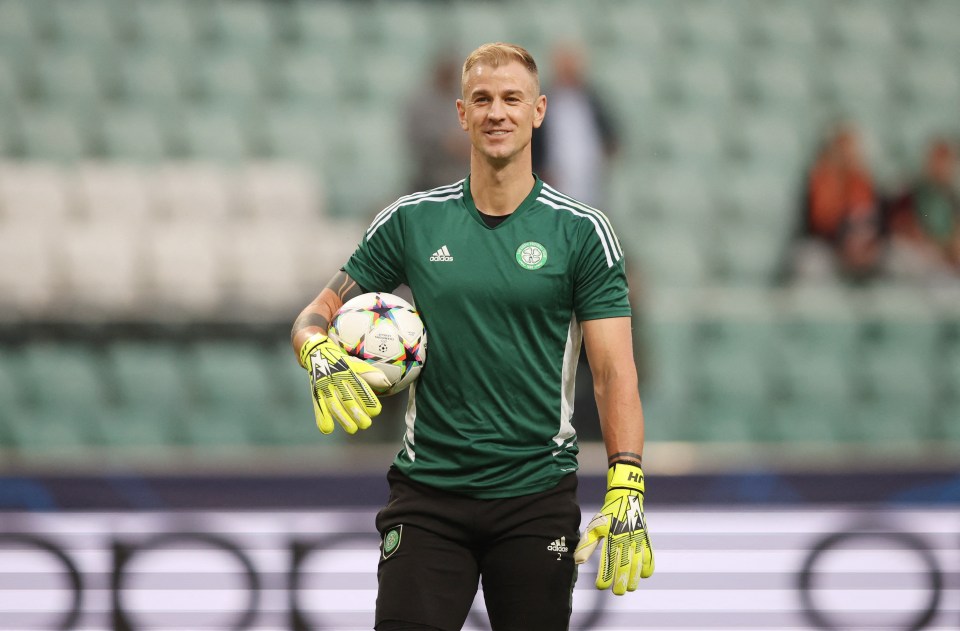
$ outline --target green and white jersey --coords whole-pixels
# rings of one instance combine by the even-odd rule
[[[344,269],[366,291],[390,291],[404,282],[409,286],[428,333],[425,369],[410,390],[403,447],[394,463],[412,479],[428,485],[480,498],[510,497],[547,490],[576,468],[578,447],[572,422],[575,372],[581,343],[580,321],[630,315],[622,250],[607,218],[601,212],[569,198],[537,179],[531,192],[513,213],[493,229],[484,222],[470,195],[469,178],[454,184],[403,197],[378,214]]]

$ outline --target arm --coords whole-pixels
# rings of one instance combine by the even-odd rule
[[[326,286],[315,299],[305,307],[295,321],[291,331],[291,340],[294,350],[298,355],[306,340],[317,333],[326,334],[334,315],[344,303],[354,297],[361,295],[363,291],[345,271],[341,270],[334,275]]]
[[[371,425],[371,418],[381,412],[381,406],[368,382],[384,380],[383,373],[359,359],[351,357],[326,336],[334,315],[345,302],[363,291],[345,272],[339,271],[311,303],[299,315],[292,328],[291,340],[300,364],[307,370],[310,380],[315,416],[320,432],[327,434],[333,432],[335,420],[347,433],[352,434]]]
[[[593,375],[595,395],[609,466],[619,462],[641,465],[644,442],[644,422],[638,388],[638,381],[633,349],[630,318],[620,317],[585,321],[582,326],[587,355]]]
[[[631,340],[630,317],[620,317],[586,321],[582,324],[588,357],[594,374],[595,393],[609,464],[607,475],[607,490],[602,507],[589,523],[575,550],[574,557],[577,564],[585,563],[596,548],[602,544],[596,587],[603,590],[610,588],[617,596],[636,590],[641,579],[651,576],[654,570],[654,558],[647,532],[643,509],[645,486],[641,460],[644,438],[644,426]]]

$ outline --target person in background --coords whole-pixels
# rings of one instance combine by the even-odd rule
[[[947,138],[938,137],[929,142],[922,172],[895,199],[891,206],[890,220],[892,240],[891,276],[917,281],[932,280],[938,277],[960,275],[960,192],[957,185],[957,146]]]
[[[787,273],[790,280],[819,280],[836,277],[855,282],[872,279],[879,271],[884,250],[882,205],[870,170],[864,159],[859,132],[853,124],[845,122],[833,128],[821,148],[804,180],[802,206],[795,239],[791,245]]]
[[[435,56],[428,80],[422,87],[417,90],[408,105],[405,115],[405,130],[408,149],[413,161],[413,171],[411,175],[411,190],[427,190],[460,179],[469,170],[470,142],[460,128],[453,105],[459,95],[460,68],[458,58],[447,52]]]
[[[617,133],[612,118],[597,92],[588,84],[585,53],[580,46],[572,43],[562,43],[555,48],[552,55],[553,73],[551,84],[545,92],[550,100],[551,115],[533,135],[533,170],[546,181],[585,203],[597,207],[604,206],[603,196],[605,169],[609,161],[618,151]]]

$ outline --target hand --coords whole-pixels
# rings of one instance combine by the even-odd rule
[[[600,565],[596,585],[598,589],[605,590],[613,586],[613,594],[622,595],[627,591],[635,591],[641,578],[647,578],[654,573],[654,557],[647,533],[643,511],[644,477],[640,466],[620,462],[610,467],[607,476],[607,491],[602,508],[591,520],[574,553],[575,563],[581,564],[587,561],[600,541],[605,540],[601,549]]]
[[[370,428],[372,418],[381,412],[381,404],[366,380],[377,381],[387,379],[381,371],[361,360],[349,355],[325,335],[319,333],[310,337],[301,348],[299,356],[301,365],[308,371],[311,385],[313,404],[317,425],[322,433],[329,434],[334,432],[334,418],[348,434],[354,434],[359,429]]]

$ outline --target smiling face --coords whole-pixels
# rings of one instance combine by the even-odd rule
[[[470,136],[474,155],[496,165],[502,165],[513,161],[519,156],[530,156],[530,143],[533,129],[541,125],[546,109],[546,96],[540,95],[537,78],[520,61],[510,61],[503,64],[478,63],[469,69],[463,80],[463,98],[456,101],[461,126]]]

